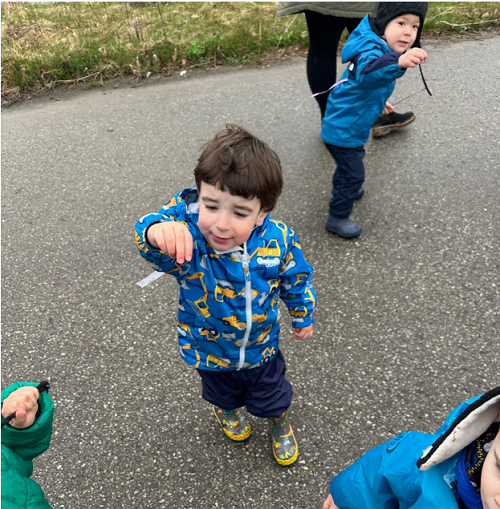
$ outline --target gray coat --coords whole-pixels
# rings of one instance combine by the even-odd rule
[[[283,16],[293,14],[301,13],[307,10],[316,12],[321,14],[345,18],[362,18],[368,13],[371,17],[375,17],[377,10],[378,2],[304,2],[279,2],[277,16]]]

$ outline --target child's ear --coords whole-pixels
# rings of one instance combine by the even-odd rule
[[[255,226],[260,226],[263,224],[264,220],[268,213],[269,212],[265,210],[261,210],[259,213],[259,214],[256,221]]]

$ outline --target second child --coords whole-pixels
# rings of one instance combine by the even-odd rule
[[[407,68],[414,68],[427,58],[426,52],[420,48],[420,36],[427,9],[427,2],[380,2],[376,18],[372,19],[367,15],[349,37],[342,51],[342,62],[350,62],[340,81],[330,93],[321,133],[322,138],[337,165],[333,178],[333,189],[326,229],[344,238],[355,238],[361,234],[361,227],[349,219],[355,201],[364,195],[363,185],[365,173],[363,161],[365,153],[363,145],[368,141],[372,126],[381,113],[389,113],[394,109],[387,102],[395,87],[395,81],[404,75]]]
[[[178,321],[179,350],[183,359],[197,370],[201,378],[203,398],[212,404],[215,416],[227,436],[232,440],[241,441],[250,437],[251,429],[241,408],[245,405],[249,413],[268,420],[273,442],[272,450],[277,462],[282,465],[292,464],[298,458],[298,446],[287,415],[292,395],[291,385],[285,378],[285,362],[279,347],[280,321],[279,298],[283,299],[291,316],[294,337],[301,341],[312,336],[313,318],[316,296],[311,282],[312,268],[305,260],[296,232],[269,216],[282,190],[282,173],[279,158],[267,145],[239,126],[229,125],[206,144],[195,169],[196,186],[182,190],[157,213],[145,216],[136,223],[136,242],[142,256],[158,270],[173,275],[180,286]]]

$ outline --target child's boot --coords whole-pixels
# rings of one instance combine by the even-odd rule
[[[286,411],[278,417],[272,417],[268,418],[268,422],[271,433],[273,444],[273,453],[276,460],[280,465],[290,465],[295,462],[298,457],[298,446],[291,425],[287,423],[287,419],[288,415]]]
[[[237,441],[242,441],[248,438],[251,433],[250,427],[244,415],[242,414],[240,409],[226,410],[220,408],[213,405],[213,411],[215,416],[226,435],[231,439]]]
[[[329,231],[338,235],[341,237],[349,239],[358,237],[361,234],[362,230],[361,226],[358,225],[347,218],[341,218],[329,215],[326,223],[325,228]]]

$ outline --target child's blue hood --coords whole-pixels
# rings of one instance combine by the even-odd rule
[[[366,15],[355,30],[350,35],[342,51],[342,62],[346,63],[352,60],[358,53],[369,51],[373,49],[378,48],[384,53],[391,51],[387,44],[376,34],[375,34],[370,26],[369,15]]]

